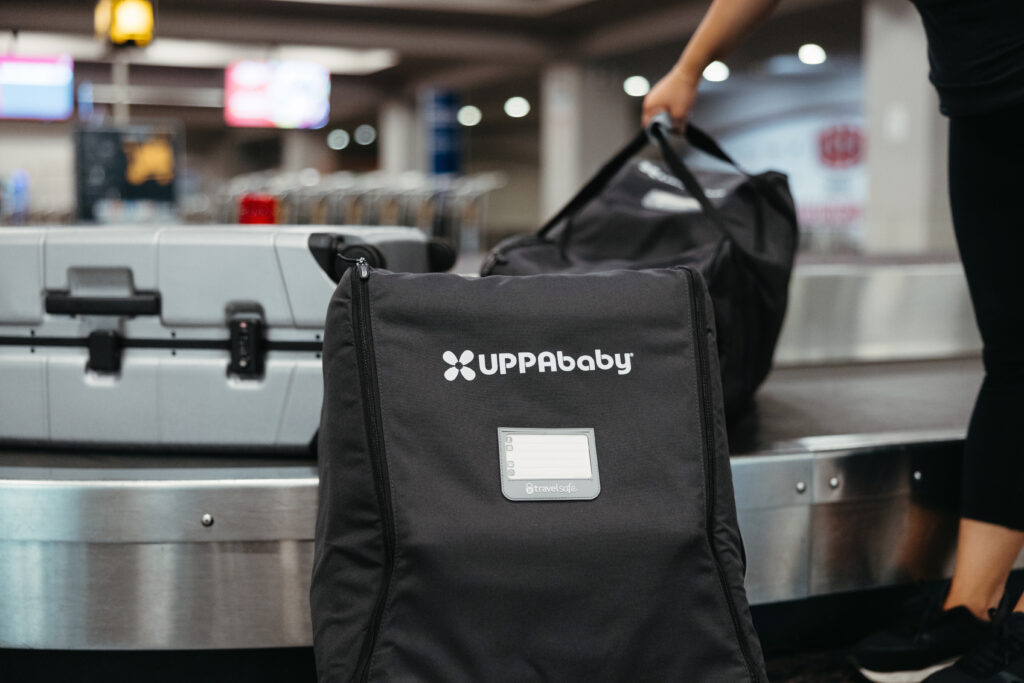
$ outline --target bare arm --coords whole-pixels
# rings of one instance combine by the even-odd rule
[[[643,122],[645,126],[656,113],[667,110],[678,127],[682,128],[692,106],[703,71],[714,60],[723,58],[769,15],[780,0],[714,0],[677,62],[669,72],[659,81],[645,98],[643,108]]]

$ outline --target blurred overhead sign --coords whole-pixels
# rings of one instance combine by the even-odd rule
[[[63,120],[69,118],[73,111],[73,63],[70,57],[64,55],[56,57],[22,57],[0,56],[0,118]]]
[[[85,221],[116,222],[122,217],[143,221],[149,216],[156,220],[173,218],[177,197],[176,183],[181,136],[180,131],[174,124],[148,124],[105,128],[80,128],[75,131],[75,158],[78,201],[78,218]]]
[[[315,63],[299,61],[266,61],[244,60],[232,64],[226,69],[224,121],[230,126],[243,127],[320,128],[327,123],[329,112],[330,75],[327,69]]]

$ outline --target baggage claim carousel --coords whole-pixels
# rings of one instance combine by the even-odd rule
[[[950,572],[955,532],[960,451],[975,394],[983,376],[978,341],[959,264],[879,263],[800,265],[794,277],[790,313],[777,351],[778,364],[751,409],[731,423],[732,466],[740,521],[748,557],[747,590],[754,605],[892,585]],[[317,498],[317,471],[313,458],[262,458],[226,455],[30,451],[0,450],[0,647],[57,650],[190,650],[300,647],[311,645],[308,597]]]

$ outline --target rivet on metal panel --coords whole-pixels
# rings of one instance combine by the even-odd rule
[[[837,489],[840,485],[840,479],[834,476],[829,479],[829,486],[833,489]]]
[[[923,476],[921,472],[921,471],[918,470],[913,472],[913,479],[916,481],[921,481]]]
[[[801,494],[807,491],[807,483],[803,481],[798,481],[796,485],[796,491]]]
[[[208,513],[204,513],[201,518],[201,522],[203,526],[208,527],[212,526],[214,523],[214,519],[212,515]]]

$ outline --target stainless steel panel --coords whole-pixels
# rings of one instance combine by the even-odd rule
[[[75,649],[184,649],[300,646],[311,644],[308,602],[317,491],[316,469],[309,464],[261,466],[257,460],[213,467],[132,467],[133,456],[97,458],[97,467],[63,467],[61,458],[18,456],[19,467],[0,467],[0,647]]]
[[[810,593],[814,595],[886,585],[909,580],[910,576],[900,564],[901,550],[906,533],[906,522],[910,504],[906,497],[892,497],[815,506],[810,517],[809,534],[811,538],[810,565]]]
[[[313,537],[316,511],[316,470],[304,465],[284,476],[279,468],[266,477],[218,476],[215,471],[210,478],[161,478],[159,473],[143,470],[75,470],[50,472],[47,478],[26,468],[17,470],[18,478],[0,468],[0,541],[31,541],[93,543],[139,543],[306,540]],[[200,522],[204,514],[211,514],[213,523],[206,527]],[[174,471],[164,471],[163,475],[179,476]]]
[[[879,449],[867,449],[860,451],[841,451],[816,455],[813,460],[814,503],[825,503],[888,497],[908,497],[910,490],[911,473],[908,459],[892,448]]]
[[[810,455],[802,453],[794,453],[768,456],[733,458],[731,464],[733,483],[737,509],[777,508],[792,505],[807,505],[812,501],[808,488],[812,481],[813,467]],[[804,487],[799,486],[802,481]]]
[[[67,543],[0,541],[0,647],[64,649],[191,649],[307,646],[312,642],[307,591],[312,564],[311,541],[187,543]]]
[[[931,429],[883,432],[877,433],[840,434],[808,437],[795,440],[789,443],[790,448],[799,448],[811,453],[826,454],[842,451],[854,454],[865,449],[891,448],[901,446],[937,443],[960,440],[965,437],[966,426],[946,429]]]
[[[737,513],[747,557],[747,569],[745,583],[748,601],[752,604],[789,600],[808,596],[810,587],[810,573],[808,528],[811,511],[811,505],[795,505],[775,508],[738,509]]]
[[[767,456],[733,458],[731,465],[738,519],[748,560],[745,584],[749,602],[757,603],[791,599],[807,596],[809,584],[808,534],[811,496],[809,485],[812,480],[813,464],[809,454],[792,453]]]
[[[96,456],[94,467],[80,466],[91,458],[75,457],[75,466],[60,466],[60,460],[23,455],[0,465],[0,647],[150,649],[275,647],[310,644],[308,594],[316,504],[317,473],[310,463],[260,465],[258,461],[219,460],[216,466],[161,467],[140,456]],[[911,503],[908,445],[945,442],[949,432],[829,437],[793,441],[772,455],[735,457],[732,466],[739,520],[748,555],[747,590],[754,604],[889,584],[916,576],[950,573],[956,515],[935,515]],[[203,526],[203,514],[211,514],[213,525]]]

